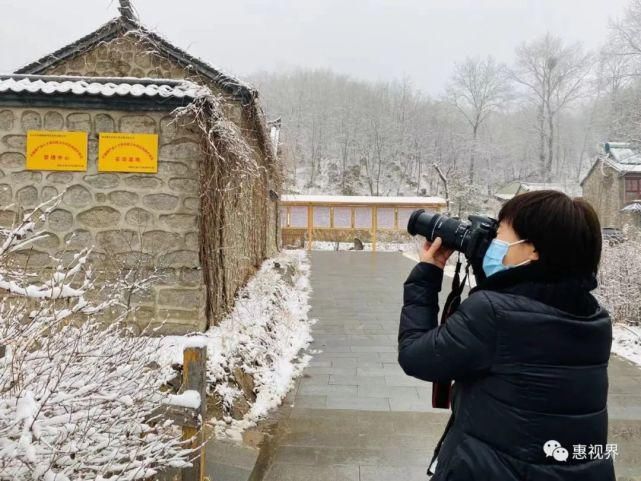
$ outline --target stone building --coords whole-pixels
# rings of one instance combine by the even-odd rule
[[[121,2],[121,16],[81,39],[19,70],[17,74],[0,76],[0,219],[4,226],[14,221],[17,215],[60,193],[63,197],[42,228],[49,234],[26,252],[18,253],[33,266],[46,263],[50,255],[69,255],[86,246],[95,245],[93,260],[107,278],[114,270],[141,268],[147,271],[157,270],[162,277],[149,292],[131,299],[138,307],[137,324],[166,322],[164,332],[179,333],[203,329],[221,319],[233,304],[235,293],[267,258],[279,249],[278,195],[282,180],[281,166],[271,143],[255,90],[184,52],[140,25],[125,2]],[[26,170],[25,163],[26,132],[30,130],[83,131],[88,133],[87,172]],[[104,132],[158,134],[158,173],[97,172],[98,134]]]
[[[623,143],[607,142],[602,145],[602,151],[581,183],[583,191],[583,197],[593,205],[599,216],[603,228],[621,228],[626,224],[639,226],[641,207],[641,150],[631,144]]]

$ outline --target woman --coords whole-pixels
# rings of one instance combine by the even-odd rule
[[[537,191],[516,196],[505,204],[499,214],[499,230],[482,262],[487,279],[472,290],[467,298],[442,326],[437,327],[438,299],[445,263],[453,251],[442,247],[440,238],[424,245],[420,260],[404,283],[404,304],[401,313],[398,360],[406,374],[430,382],[454,381],[452,406],[453,418],[442,440],[432,481],[615,481],[612,456],[593,456],[594,448],[606,452],[608,419],[607,415],[608,367],[612,334],[610,317],[589,292],[597,286],[595,276],[601,255],[601,231],[596,213],[587,202],[553,191]]]

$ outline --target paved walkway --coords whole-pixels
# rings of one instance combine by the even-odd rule
[[[448,412],[431,408],[431,384],[406,376],[396,362],[398,324],[402,295],[402,284],[414,264],[412,260],[395,253],[313,251],[311,255],[312,307],[311,316],[319,319],[313,330],[314,342],[310,349],[320,350],[286,399],[288,414],[280,421],[273,464],[264,479],[268,481],[424,481],[427,462],[447,420]],[[621,479],[641,479],[641,370],[618,358],[612,358],[610,372],[610,442],[618,444],[617,473]]]

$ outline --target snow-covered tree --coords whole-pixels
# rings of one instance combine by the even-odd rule
[[[485,59],[468,57],[464,62],[455,65],[454,72],[447,89],[447,99],[461,114],[468,124],[471,131],[470,159],[469,168],[469,182],[474,183],[475,163],[478,152],[479,131],[490,115],[500,109],[505,108],[505,104],[509,97],[510,89],[506,67],[498,63],[490,56]]]
[[[132,335],[123,323],[131,311],[122,300],[122,292],[144,290],[150,280],[127,276],[112,280],[102,302],[88,302],[88,293],[97,288],[88,259],[91,249],[85,249],[74,255],[69,263],[53,259],[53,270],[36,275],[10,263],[12,253],[25,247],[39,237],[36,227],[40,214],[43,219],[53,207],[41,205],[12,228],[0,230],[0,389],[0,479],[17,481],[122,480],[147,479],[166,468],[185,466],[191,453],[179,439],[180,431],[158,413],[166,396],[161,392],[162,383],[170,376],[155,361],[160,338]],[[102,322],[99,315],[109,309],[120,312],[112,323]]]
[[[641,318],[641,305],[638,301],[641,297],[641,260],[638,255],[641,250],[641,233],[637,228],[626,226],[621,239],[604,239],[602,254],[598,277],[599,285],[596,294],[599,300],[609,311],[614,322],[620,322],[638,325]]]
[[[585,52],[581,44],[565,45],[562,39],[549,33],[533,41],[522,44],[517,50],[517,61],[511,77],[523,87],[525,92],[537,109],[537,125],[539,136],[539,158],[540,180],[550,181],[555,153],[559,116],[561,111],[582,97],[587,84],[586,80],[591,71],[594,62],[591,54]]]

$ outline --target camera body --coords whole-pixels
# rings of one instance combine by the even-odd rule
[[[450,217],[437,213],[431,214],[422,209],[418,209],[411,214],[407,227],[408,233],[413,236],[417,234],[423,235],[430,243],[439,236],[442,240],[444,246],[463,253],[472,267],[477,283],[483,281],[486,277],[482,268],[483,258],[492,240],[496,237],[498,222],[493,218],[477,215],[470,215],[467,222],[454,217]]]

